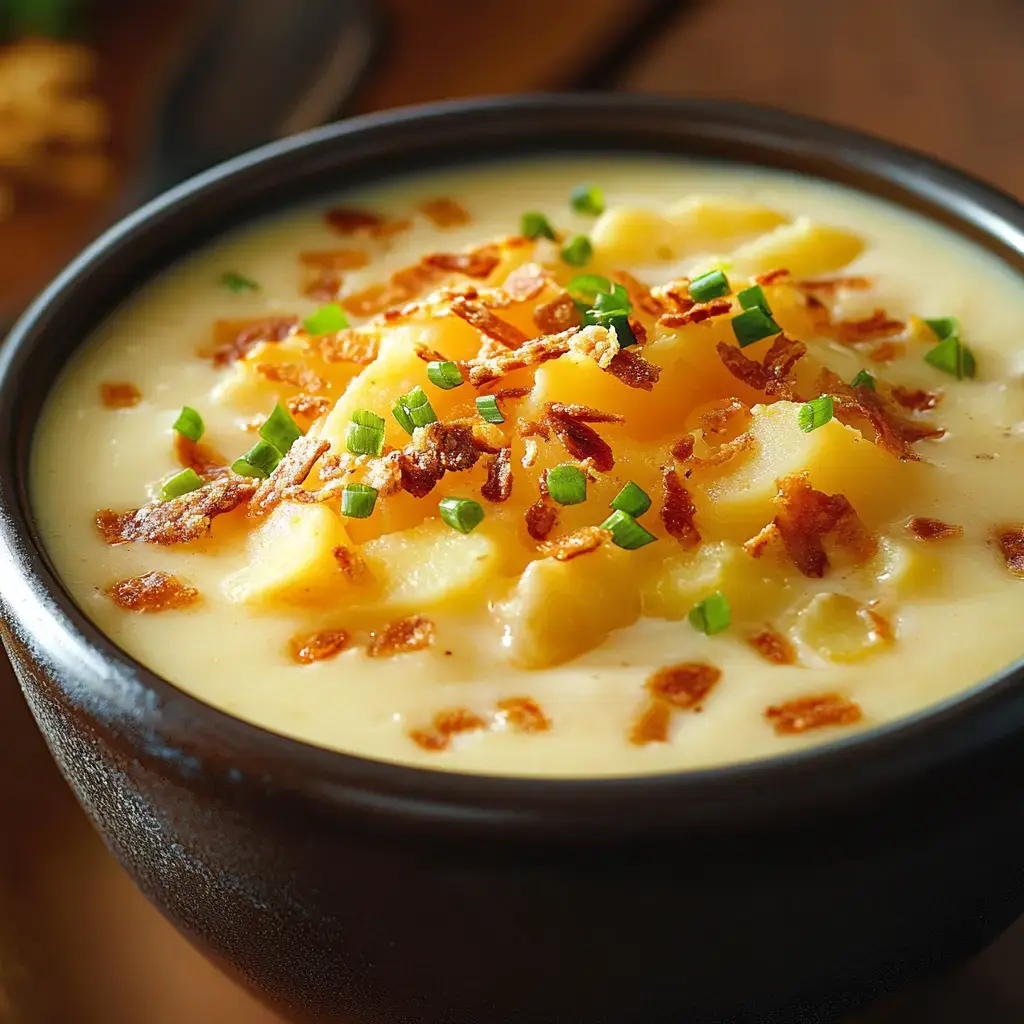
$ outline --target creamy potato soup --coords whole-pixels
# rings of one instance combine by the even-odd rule
[[[1019,348],[1024,286],[1007,268],[957,237],[895,208],[828,184],[758,169],[612,157],[535,161],[446,172],[368,189],[262,222],[215,243],[147,285],[106,321],[62,375],[39,426],[32,474],[35,510],[51,555],[70,592],[101,629],[132,656],[200,699],[265,728],[331,749],[434,768],[520,775],[590,776],[659,772],[765,757],[857,733],[961,692],[1018,657],[1024,552],[1024,393]]]

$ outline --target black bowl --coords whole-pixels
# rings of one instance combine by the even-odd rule
[[[555,150],[679,153],[781,167],[848,183],[940,220],[1020,267],[1024,264],[1024,209],[1003,195],[923,157],[861,135],[771,111],[720,103],[591,96],[487,101],[430,107],[350,121],[268,147],[201,176],[143,208],[96,243],[36,302],[9,340],[0,365],[0,585],[6,645],[34,714],[62,770],[109,845],[148,895],[182,931],[292,1020],[362,1024],[611,1024],[815,1018],[965,956],[996,936],[1024,907],[1019,854],[1023,820],[1024,693],[1019,666],[920,715],[824,747],[740,766],[642,778],[587,780],[517,779],[438,773],[328,752],[258,729],[195,700],[139,665],[97,631],[70,599],[44,553],[27,499],[29,451],[41,404],[64,362],[93,326],[137,286],[177,257],[261,211],[393,173],[480,158]]]

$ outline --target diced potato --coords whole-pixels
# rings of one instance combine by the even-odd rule
[[[796,612],[790,632],[792,637],[827,660],[844,663],[862,660],[890,645],[892,641],[891,628],[885,620],[850,596],[829,592],[816,594]]]
[[[919,541],[901,541],[886,537],[880,537],[878,554],[862,568],[873,580],[892,590],[898,597],[910,597],[935,596],[943,591],[945,580],[944,566],[937,548]]]
[[[703,530],[710,536],[722,536],[740,540],[753,535],[777,513],[772,499],[777,493],[777,481],[792,474],[807,472],[811,486],[828,494],[843,493],[868,525],[877,522],[914,489],[908,478],[917,470],[914,464],[900,462],[855,430],[834,419],[807,434],[799,428],[799,404],[780,401],[768,406],[754,406],[750,429],[755,441],[749,454],[742,453],[719,469],[694,470],[691,480]]]
[[[479,602],[483,591],[496,580],[501,566],[501,549],[483,525],[465,536],[438,519],[430,519],[411,529],[389,534],[366,543],[361,552],[375,578],[381,585],[380,604],[390,610],[422,610],[440,605],[451,608],[472,598]]]
[[[737,271],[752,274],[785,267],[796,277],[811,277],[837,271],[852,261],[863,251],[864,243],[860,237],[849,231],[817,223],[806,217],[801,217],[791,223],[784,225],[737,248],[732,254]]]
[[[324,504],[302,504],[286,502],[274,509],[265,522],[250,538],[250,564],[225,582],[225,589],[231,600],[257,606],[323,606],[338,601],[353,584],[340,569],[333,552],[336,547],[350,544],[344,525],[338,516]]]
[[[683,238],[688,248],[714,248],[724,243],[767,232],[788,221],[788,217],[771,208],[744,200],[721,197],[690,197],[670,207],[669,219]]]
[[[675,255],[676,232],[673,225],[664,217],[650,210],[637,207],[618,206],[607,210],[596,221],[590,235],[596,258],[603,262],[620,266],[648,263],[671,258]]]
[[[640,616],[641,606],[636,559],[638,554],[607,545],[596,551],[565,562],[545,558],[530,563],[509,599],[496,607],[497,619],[504,629],[510,659],[523,668],[538,669],[565,662],[597,646],[612,630],[629,625]]]

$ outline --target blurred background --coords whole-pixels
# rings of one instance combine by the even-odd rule
[[[337,117],[434,99],[555,89],[606,89],[742,99],[841,122],[935,154],[1018,195],[1024,192],[1024,90],[1019,89],[1024,43],[1024,2],[1013,0],[527,0],[0,0],[0,331],[57,270],[105,226],[158,189],[248,147]],[[5,665],[0,666],[0,1022],[6,1024],[273,1024],[274,1019],[202,960],[147,905],[93,835],[46,755]],[[1017,1024],[1024,1019],[1024,927],[1019,926],[976,962],[859,1017],[856,1024]]]

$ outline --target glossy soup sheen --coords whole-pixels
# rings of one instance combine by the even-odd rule
[[[463,169],[380,186],[275,217],[225,238],[164,273],[117,310],[70,364],[53,393],[38,432],[33,470],[34,507],[50,552],[70,592],[100,628],[135,658],[204,701],[268,729],[322,746],[393,761],[468,772],[569,776],[660,772],[760,758],[839,738],[913,712],[974,685],[1018,657],[1022,584],[1012,557],[1024,514],[1024,405],[1019,348],[1024,286],[1007,268],[959,238],[892,207],[831,185],[763,170],[610,156]],[[340,519],[338,502],[281,505],[262,517],[241,508],[214,520],[212,536],[186,544],[106,543],[95,525],[98,511],[138,509],[178,470],[171,427],[183,405],[199,409],[207,428],[202,442],[231,462],[259,440],[253,430],[275,406],[317,387],[327,418],[298,420],[341,455],[352,406],[385,416],[388,446],[413,444],[391,415],[391,402],[418,382],[443,420],[474,417],[473,397],[516,384],[533,392],[500,400],[507,422],[475,430],[496,448],[511,445],[512,494],[503,502],[482,497],[490,453],[465,472],[448,472],[424,498],[381,494],[370,519]],[[452,273],[425,288],[497,289],[515,266],[533,260],[547,271],[541,295],[491,310],[530,336],[534,307],[553,300],[577,274],[627,271],[646,286],[682,282],[643,309],[632,284],[632,310],[647,336],[642,358],[663,370],[651,392],[625,385],[582,348],[480,387],[435,388],[412,349],[418,342],[456,360],[471,360],[484,337],[449,309],[453,293],[382,327],[349,312],[351,326],[382,347],[374,364],[304,360],[320,342],[299,333],[219,366],[209,356],[214,322],[310,315],[336,287],[342,303],[430,253],[455,253],[516,235],[526,211],[544,212],[562,240],[502,243],[499,264],[485,279]],[[613,469],[591,473],[584,503],[560,508],[549,540],[572,534],[598,547],[563,562],[526,531],[525,511],[539,500],[542,469],[579,462],[554,433],[527,444],[516,421],[543,421],[546,401],[624,413],[625,421],[589,424],[616,457]],[[686,279],[717,265],[736,293],[767,271],[788,269],[762,289],[781,327],[809,348],[780,388],[727,372],[716,346],[735,346],[736,295],[703,322],[687,322]],[[920,461],[884,449],[849,384],[862,369],[871,374],[888,416],[945,431],[906,446]],[[199,594],[187,607],[139,613],[110,598],[111,585],[162,570]],[[637,521],[658,539],[639,550],[623,550],[600,532],[612,497],[633,478],[654,503]],[[920,318],[955,317],[978,373],[962,380],[925,360],[940,339]],[[829,505],[817,576],[780,486],[793,501],[843,495],[852,507]],[[821,364],[838,374],[833,420],[807,433],[798,426],[803,402],[818,395]],[[426,618],[432,644],[403,654],[381,645],[387,626],[412,615]],[[485,511],[482,525],[463,535],[437,518],[445,497],[475,499]],[[691,620],[691,608],[719,591],[731,609],[729,627],[707,636]],[[440,227],[418,209],[437,196],[453,200],[469,221]],[[568,197],[581,182],[601,186],[605,214],[573,212]],[[594,253],[585,267],[567,266],[559,246],[577,233],[590,236]],[[332,206],[377,212],[390,228],[376,231],[323,213]],[[666,486],[697,508],[689,526],[664,510]],[[267,379],[274,363],[323,371],[296,384]],[[225,287],[226,270],[256,282],[254,292]],[[741,350],[761,365],[776,337]],[[344,249],[334,278],[312,265]],[[433,208],[434,219],[460,220],[452,206]],[[341,545],[349,562],[323,568]],[[320,487],[323,461],[302,486]],[[318,298],[302,294],[319,279]]]

